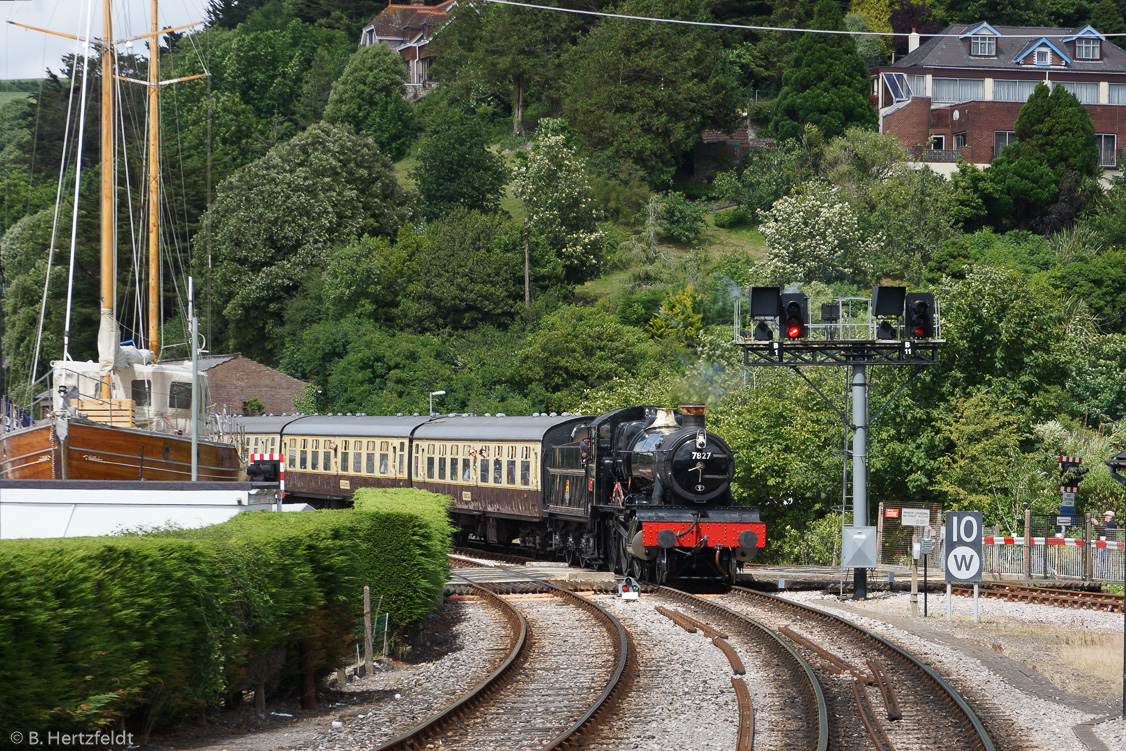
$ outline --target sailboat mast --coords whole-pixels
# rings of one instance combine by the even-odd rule
[[[101,210],[100,214],[101,284],[101,319],[113,320],[115,301],[115,277],[113,260],[115,240],[115,218],[114,181],[115,163],[113,109],[114,105],[114,59],[115,55],[110,0],[104,0],[103,7],[104,32],[103,36],[101,110]],[[101,398],[107,400],[111,397],[109,377],[103,376],[101,383]]]
[[[148,233],[149,251],[148,312],[148,343],[157,360],[160,352],[159,329],[159,291],[160,287],[159,224],[160,209],[159,196],[159,155],[158,140],[159,124],[159,37],[157,11],[158,0],[152,0],[152,10],[149,69],[149,155],[148,176],[149,198]]]

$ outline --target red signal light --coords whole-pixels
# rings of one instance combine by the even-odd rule
[[[796,339],[800,337],[802,333],[802,327],[797,325],[791,325],[787,330],[787,334],[788,338],[792,339]]]

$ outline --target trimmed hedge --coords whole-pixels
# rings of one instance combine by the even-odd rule
[[[451,529],[445,510],[450,499],[420,490],[359,490],[354,509],[292,513],[246,512],[216,527],[132,537],[0,541],[0,728],[64,732],[89,731],[128,719],[132,729],[147,731],[157,724],[217,707],[243,689],[293,683],[297,673],[297,642],[313,639],[317,675],[327,674],[343,661],[362,610],[362,587],[367,584],[397,625],[417,620],[433,611],[448,577],[447,552]]]

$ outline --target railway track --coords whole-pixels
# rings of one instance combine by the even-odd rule
[[[648,598],[659,613],[663,610],[684,628],[698,629],[723,652],[735,673],[744,675],[733,681],[739,706],[740,726],[735,748],[761,751],[824,751],[830,747],[830,713],[823,689],[811,664],[781,636],[758,621],[721,604],[713,598],[701,597],[668,587],[660,587]],[[746,718],[753,715],[753,723],[748,726]]]
[[[625,691],[632,671],[627,670],[631,657],[628,635],[620,623],[603,609],[576,594],[550,584],[535,584],[535,590],[548,593],[520,599],[518,609],[490,587],[465,581],[463,585],[507,613],[505,617],[514,636],[511,651],[501,666],[454,704],[379,748],[387,751],[430,748],[463,749],[469,751],[500,749],[571,749],[604,718]]]
[[[830,731],[831,748],[875,748],[880,751],[942,748],[946,751],[993,751],[994,745],[984,724],[967,702],[929,667],[881,637],[836,616],[770,595],[739,588],[717,599],[723,605],[785,635],[808,658],[824,691],[830,715],[835,718]]]
[[[1122,613],[1124,605],[1124,595],[1098,592],[1075,591],[1023,585],[993,583],[986,587],[979,587],[979,596],[992,599],[1000,599],[1011,602],[1023,602],[1049,605],[1058,607]],[[969,587],[954,586],[951,593],[962,596],[973,596],[973,589]]]

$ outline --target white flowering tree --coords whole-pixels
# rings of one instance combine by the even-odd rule
[[[818,281],[826,283],[849,281],[863,284],[869,282],[872,272],[872,259],[879,247],[881,238],[869,236],[861,229],[855,209],[848,203],[836,197],[828,186],[814,184],[800,194],[779,199],[769,212],[762,212],[763,221],[759,228],[766,240],[769,250],[767,259],[759,266],[765,277],[780,284]]]
[[[568,142],[565,124],[559,119],[545,119],[539,121],[535,137],[527,157],[514,171],[513,194],[521,200],[528,215],[530,230],[535,238],[557,253],[563,263],[567,280],[578,284],[598,275],[605,239],[604,232],[598,228],[599,216],[591,200],[585,162]]]

